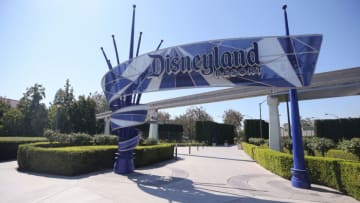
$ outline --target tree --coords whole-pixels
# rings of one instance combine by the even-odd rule
[[[230,109],[225,111],[224,112],[223,117],[223,121],[225,124],[229,124],[235,126],[235,128],[237,132],[237,135],[240,132],[241,128],[241,124],[243,117],[243,115],[239,112],[232,109]]]
[[[57,131],[58,130],[63,133],[68,133],[72,132],[72,124],[70,118],[70,109],[75,100],[74,101],[73,88],[70,84],[69,79],[67,79],[63,89],[60,88],[56,93],[54,97],[54,102],[50,108],[52,111],[51,117],[52,119],[50,123],[54,125],[55,128],[56,119],[56,115],[57,113],[58,127]]]
[[[17,136],[22,135],[23,127],[23,115],[21,111],[17,109],[9,109],[8,111],[4,113],[2,118],[1,119],[3,126],[1,130],[3,135],[12,136]]]
[[[4,128],[2,119],[4,114],[8,111],[10,110],[10,106],[6,101],[4,98],[3,100],[0,96],[0,135],[5,135],[7,134],[3,131],[3,127]]]
[[[95,115],[96,104],[94,100],[89,97],[85,98],[85,96],[79,96],[78,101],[75,101],[72,105],[69,112],[71,124],[72,124],[72,131],[75,132],[82,132],[90,134],[95,134],[97,130],[96,125],[96,113]]]
[[[45,98],[45,88],[40,84],[35,83],[32,87],[26,89],[26,91],[20,101],[18,106],[23,115],[23,132],[25,135],[38,136],[43,134],[43,130],[47,125],[48,120],[47,119],[47,110],[45,104],[40,102]]]
[[[90,98],[96,103],[96,113],[100,113],[104,112],[109,111],[109,106],[105,96],[103,93],[93,92],[95,93],[90,94]]]
[[[0,97],[0,119],[2,118],[3,114],[9,110],[10,110],[11,107],[10,106],[8,102],[6,102],[6,100]]]
[[[158,122],[163,123],[169,123],[170,119],[170,114],[168,112],[164,112],[160,111],[158,113]]]
[[[191,107],[186,110],[185,114],[181,115],[176,117],[174,123],[178,124],[183,125],[184,132],[184,136],[188,137],[190,139],[195,138],[195,125],[196,121],[213,121],[213,118],[201,107]]]

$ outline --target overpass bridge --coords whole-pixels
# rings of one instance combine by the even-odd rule
[[[262,96],[267,96],[267,103],[269,107],[269,146],[271,149],[280,150],[280,127],[278,107],[279,103],[287,101],[289,97],[289,89],[287,88],[252,86],[239,86],[236,87],[202,93],[157,101],[148,103],[153,120],[150,125],[150,134],[157,136],[157,124],[156,120],[157,114],[157,110],[162,109],[193,105],[223,101]],[[347,96],[360,95],[360,67],[351,68],[314,74],[312,82],[310,86],[298,88],[298,96],[299,100],[306,100]],[[105,128],[105,133],[109,135],[109,119],[112,111],[108,111],[96,115],[96,119],[105,119],[106,123]]]

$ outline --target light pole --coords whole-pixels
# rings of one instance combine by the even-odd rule
[[[263,138],[262,131],[262,120],[261,105],[267,100],[265,100],[259,103],[260,118],[259,123],[260,134],[260,137]]]

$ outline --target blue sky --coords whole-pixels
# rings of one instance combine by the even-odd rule
[[[0,96],[19,99],[26,88],[36,83],[42,84],[46,89],[46,104],[52,101],[56,91],[64,86],[66,79],[70,79],[76,95],[86,94],[96,91],[101,92],[100,80],[107,71],[107,67],[99,48],[103,46],[109,58],[115,63],[115,55],[110,35],[115,34],[119,51],[120,61],[124,61],[128,58],[132,4],[137,4],[135,36],[136,44],[140,30],[143,34],[140,54],[152,51],[156,48],[160,40],[164,40],[162,48],[206,40],[242,37],[284,35],[284,27],[282,5],[287,3],[290,30],[290,34],[309,34],[318,33],[324,36],[316,71],[317,73],[359,66],[360,28],[359,24],[360,14],[360,1],[355,0],[283,1],[252,1],[232,0],[223,1],[193,0],[171,1],[161,0],[151,1],[69,0],[35,0],[31,1],[9,0],[1,0],[0,5]],[[334,114],[340,117],[360,117],[360,96],[307,101],[300,102],[301,117],[334,118],[323,114]],[[266,97],[253,98],[201,105],[219,122],[224,111],[230,108],[241,112],[251,118],[259,118],[259,105]],[[212,89],[202,89],[144,94],[141,103],[207,91]],[[188,107],[165,109],[174,116],[183,113]],[[279,106],[281,123],[286,122],[286,108],[284,103]],[[262,106],[263,118],[268,119],[267,106],[265,102]]]

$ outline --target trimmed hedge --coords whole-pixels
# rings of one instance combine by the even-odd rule
[[[60,175],[70,176],[82,174],[100,170],[103,169],[109,169],[113,167],[115,154],[117,151],[118,147],[114,145],[100,146],[64,146],[64,144],[55,143],[51,144],[42,142],[44,143],[36,143],[20,145],[17,158],[19,170],[53,174]],[[167,144],[162,144],[162,145],[138,147],[134,149],[136,154],[134,162],[136,167],[143,166],[170,159],[173,157],[173,145]]]
[[[42,141],[47,141],[47,139],[43,137],[0,137],[0,161],[2,161],[16,159],[18,148],[19,145],[21,144],[37,142]]]
[[[332,149],[328,151],[325,155],[326,157],[337,158],[348,160],[356,161],[360,161],[360,157],[356,156],[356,155],[349,152],[346,152],[342,150],[338,150]]]
[[[114,162],[114,155],[117,150],[117,146],[87,146],[65,147],[60,144],[35,143],[33,144],[28,144],[20,145],[17,158],[19,170],[53,174],[71,176],[90,172],[102,169],[111,168]]]
[[[315,135],[319,137],[324,137],[329,138],[337,142],[340,140],[345,139],[351,139],[355,137],[360,137],[359,133],[360,131],[360,118],[351,118],[345,119],[333,119],[315,120],[314,124],[315,128]]]
[[[260,127],[260,120],[258,119],[248,119],[244,120],[244,125],[245,141],[249,141],[247,140],[251,137],[256,138],[261,138]],[[269,139],[269,125],[266,121],[262,120],[261,121],[262,138],[267,139]]]
[[[195,137],[196,141],[201,142],[207,143],[208,145],[212,145],[212,143],[215,143],[219,145],[224,145],[225,141],[229,144],[234,144],[235,131],[234,130],[235,127],[233,125],[225,124],[220,124],[215,122],[209,121],[196,121],[196,135]]]
[[[139,146],[135,148],[135,159],[134,161],[135,167],[139,167],[149,165],[163,161],[173,159],[174,149],[174,145],[172,144],[157,144],[159,145],[145,146]]]
[[[178,141],[182,140],[183,128],[183,126],[182,125],[172,124],[158,124],[158,131],[159,139],[162,140],[174,141]],[[150,123],[145,123],[134,127],[142,131],[142,137],[146,139],[147,138],[149,137],[149,131]]]
[[[306,166],[307,166],[312,183],[324,185],[331,187],[350,195],[359,200],[360,200],[360,163],[347,161],[341,159],[317,157],[305,157]],[[262,166],[276,174],[285,178],[290,179],[291,175],[290,169],[293,167],[293,159],[291,155],[268,149],[262,149],[254,145],[242,142],[242,149],[252,158]]]

